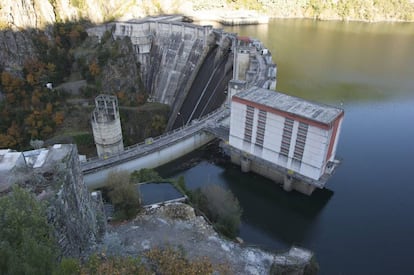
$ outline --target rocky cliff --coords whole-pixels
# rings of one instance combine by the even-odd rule
[[[83,255],[99,240],[105,231],[106,219],[101,204],[92,198],[83,181],[83,177],[80,168],[77,149],[75,145],[56,145],[50,148],[32,151],[24,152],[25,166],[19,168],[12,171],[15,182],[36,195],[38,199],[47,202],[48,221],[53,227],[56,239],[61,250],[62,255],[69,257],[78,257]]]
[[[32,39],[32,35],[30,31],[25,31],[17,32],[10,30],[0,31],[0,69],[5,69],[9,71],[14,72],[18,74],[22,70],[25,60],[29,57],[36,57],[38,54]]]
[[[124,9],[135,5],[136,1],[126,0],[119,1],[113,0],[105,1],[75,0],[3,0],[0,6],[0,22],[3,27],[7,26],[16,29],[37,28],[41,29],[47,25],[56,22],[70,21],[83,19],[87,19],[95,23],[114,18],[115,15],[119,15],[124,13]]]

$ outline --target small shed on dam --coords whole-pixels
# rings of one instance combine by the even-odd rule
[[[256,87],[252,87],[233,95],[231,103],[231,116],[229,142],[228,146],[232,149],[230,154],[233,162],[242,166],[243,171],[253,171],[283,183],[284,189],[288,191],[294,189],[306,194],[311,194],[316,187],[323,188],[328,177],[333,171],[338,162],[335,158],[337,145],[344,113],[342,109],[308,101],[271,90]]]

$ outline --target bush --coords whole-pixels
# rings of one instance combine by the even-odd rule
[[[105,183],[106,188],[108,192],[108,196],[110,200],[114,207],[115,212],[114,215],[116,220],[121,220],[130,219],[136,216],[139,210],[140,206],[140,196],[138,188],[130,182],[130,175],[126,171],[110,172]]]
[[[51,274],[56,264],[57,249],[52,234],[52,230],[47,221],[45,206],[36,200],[34,196],[26,190],[15,187],[10,195],[0,197],[0,274]]]
[[[199,210],[201,210],[213,223],[216,229],[227,237],[234,238],[237,236],[241,220],[242,210],[236,197],[229,191],[218,185],[210,184],[196,190],[191,195],[191,200]]]
[[[162,178],[155,170],[151,169],[144,168],[137,171],[136,169],[131,175],[131,181],[133,181],[134,183],[147,182],[160,181],[164,180]]]
[[[75,259],[63,259],[55,275],[64,275],[87,274],[123,274],[127,275],[131,274],[152,274],[147,270],[146,266],[142,263],[140,258],[113,256],[107,257],[103,254],[98,255],[93,253],[85,262]]]
[[[179,250],[169,247],[165,247],[167,248],[161,249],[155,248],[145,253],[146,258],[147,258],[152,270],[156,274],[213,274],[213,264],[206,258],[194,259],[193,261],[189,261],[186,256],[183,250]],[[222,265],[214,268],[223,269]]]

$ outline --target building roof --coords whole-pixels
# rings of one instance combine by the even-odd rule
[[[253,105],[261,105],[277,112],[282,112],[298,117],[304,118],[305,120],[312,121],[326,125],[330,125],[338,116],[342,116],[344,111],[342,109],[305,100],[297,97],[287,95],[279,92],[257,87],[253,87],[242,91],[233,96],[233,101],[240,102],[246,104],[253,103]]]

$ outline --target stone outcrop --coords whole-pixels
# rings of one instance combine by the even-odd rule
[[[20,75],[25,61],[29,57],[37,57],[37,52],[35,46],[32,39],[32,32],[28,31],[17,32],[10,30],[0,31],[0,69],[3,68],[17,75]]]
[[[120,1],[115,0],[103,1],[81,0],[76,1],[64,0],[3,0],[0,6],[0,21],[2,24],[15,29],[42,28],[57,21],[68,21],[79,20],[85,18],[95,23],[100,23],[111,18],[115,15],[120,15],[126,12],[125,8],[129,6],[131,8],[131,1],[126,0]],[[143,14],[139,10],[135,9],[139,14]]]
[[[216,266],[223,265],[228,266],[232,274],[305,274],[305,270],[308,270],[313,257],[313,253],[302,248],[294,247],[285,253],[279,254],[264,251],[260,249],[242,245],[223,238],[215,232],[213,228],[203,217],[195,215],[193,208],[188,205],[179,203],[173,203],[164,205],[154,205],[146,209],[133,221],[110,228],[97,252],[103,252],[107,255],[114,255],[137,256],[150,249],[162,247],[166,245],[178,249],[183,249],[190,259],[206,257]],[[280,271],[295,271],[292,273],[270,273]]]
[[[92,198],[83,181],[83,176],[79,164],[77,149],[75,145],[55,145],[50,148],[24,152],[25,166],[21,166],[11,171],[15,183],[35,194],[39,200],[46,201],[47,205],[48,221],[54,229],[55,236],[61,251],[62,255],[70,257],[79,257],[83,255],[98,241],[105,230],[106,222],[98,193]]]
[[[141,82],[139,75],[139,65],[135,57],[131,42],[129,38],[125,38],[121,40],[112,41],[112,49],[116,49],[117,52],[115,58],[111,58],[103,69],[101,78],[102,82],[102,92],[110,94],[116,91],[123,91],[129,95],[131,100],[139,93],[143,94],[145,90],[141,89],[140,90]]]
[[[41,28],[49,24],[54,23],[56,19],[53,7],[50,1],[44,0],[2,0],[0,14],[0,20],[5,24],[10,27],[17,29],[37,28]]]

